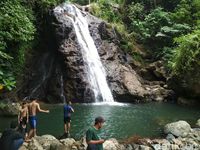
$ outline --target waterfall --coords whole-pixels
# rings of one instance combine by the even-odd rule
[[[62,101],[63,99],[63,103],[66,104],[66,98],[64,94],[64,90],[63,81],[63,75],[61,75],[60,78],[61,91],[60,96]]]
[[[101,102],[99,101],[108,102],[114,102],[113,97],[106,80],[106,74],[103,66],[100,59],[97,49],[91,36],[89,32],[88,24],[86,20],[83,16],[79,9],[77,8],[73,5],[64,3],[63,7],[58,7],[54,10],[61,13],[62,13],[68,18],[72,21],[80,47],[84,62],[85,67],[86,65],[87,77],[88,79],[95,96],[95,102]]]

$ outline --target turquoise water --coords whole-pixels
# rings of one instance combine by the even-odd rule
[[[90,125],[92,125],[95,117],[100,115],[105,117],[106,121],[105,125],[102,130],[102,136],[105,138],[109,138],[113,137],[118,139],[122,139],[127,138],[131,136],[138,135],[144,137],[160,137],[164,133],[162,133],[164,125],[171,122],[181,120],[185,120],[189,122],[193,126],[200,117],[200,111],[198,108],[194,108],[182,107],[174,104],[164,103],[148,103],[146,104],[133,104],[113,105],[108,105],[76,104],[72,105],[76,112],[72,114],[71,132],[71,136],[77,139],[83,136]],[[57,137],[63,133],[63,105],[45,105],[40,106],[43,108],[47,108],[50,110],[50,114],[42,113],[38,113],[38,129],[37,131],[38,135],[51,134]],[[0,132],[8,126],[10,121],[17,118],[10,118],[0,117]]]

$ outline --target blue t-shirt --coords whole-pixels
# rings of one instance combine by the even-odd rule
[[[70,117],[71,116],[72,108],[70,105],[64,105],[64,117]]]

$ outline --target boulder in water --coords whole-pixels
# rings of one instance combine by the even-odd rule
[[[172,134],[177,137],[186,137],[191,130],[191,128],[189,124],[185,121],[179,121],[171,123],[170,123],[166,125],[165,125],[164,129],[164,133],[167,134]]]

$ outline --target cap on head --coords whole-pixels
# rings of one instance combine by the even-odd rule
[[[105,121],[105,119],[103,117],[99,116],[95,118],[95,124],[100,123],[104,123]]]

